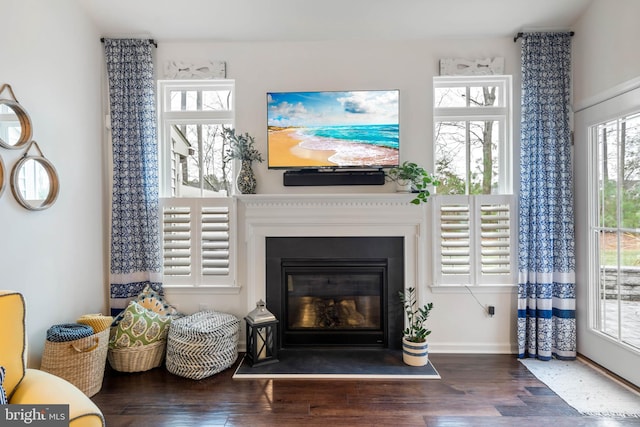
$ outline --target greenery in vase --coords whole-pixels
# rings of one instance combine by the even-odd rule
[[[416,343],[425,342],[427,336],[432,332],[424,326],[425,325],[431,310],[433,309],[433,303],[429,303],[421,307],[418,306],[416,289],[412,287],[408,288],[406,294],[401,291],[399,293],[400,299],[404,307],[408,322],[408,327],[401,332],[407,340]]]
[[[400,166],[389,169],[386,175],[388,179],[393,182],[403,181],[407,181],[411,183],[412,188],[415,192],[415,196],[411,203],[418,205],[418,204],[427,202],[430,195],[429,186],[436,186],[440,184],[438,179],[416,163],[405,161]]]
[[[255,142],[254,138],[247,133],[237,135],[234,129],[225,128],[224,130],[223,137],[228,144],[229,149],[225,155],[224,161],[228,162],[234,159],[262,162],[263,160],[261,153],[254,147]]]

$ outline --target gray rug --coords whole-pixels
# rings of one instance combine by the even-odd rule
[[[561,361],[557,360],[543,361],[535,359],[522,359],[521,361],[527,368],[534,375],[576,410],[585,415],[612,417],[640,417],[640,394],[625,385],[606,375],[580,359],[573,361]]]
[[[277,363],[252,367],[243,359],[232,378],[237,379],[309,379],[313,378],[322,379],[441,379],[430,361],[425,367],[414,367],[403,364],[401,350],[375,349],[356,350],[334,349],[293,350],[288,349],[279,351]]]

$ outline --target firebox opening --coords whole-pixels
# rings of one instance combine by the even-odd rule
[[[404,237],[266,237],[266,296],[267,308],[280,320],[279,339],[279,348],[333,347],[376,348],[400,348],[403,323],[403,311],[396,294],[404,288]]]
[[[337,260],[331,261],[299,260],[282,260],[284,284],[284,308],[283,331],[285,343],[292,345],[334,345],[357,344],[361,346],[385,346],[385,316],[386,260]]]

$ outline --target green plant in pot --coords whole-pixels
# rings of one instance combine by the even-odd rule
[[[225,163],[231,162],[234,158],[241,161],[241,168],[238,174],[236,182],[238,190],[243,194],[254,194],[256,189],[257,183],[252,167],[252,161],[263,162],[262,154],[254,147],[255,139],[247,133],[239,135],[235,133],[235,129],[225,128],[223,132],[223,137],[228,148],[224,158]]]
[[[428,362],[428,347],[427,336],[431,334],[431,330],[426,327],[426,322],[433,307],[433,303],[429,303],[422,306],[418,305],[416,288],[408,287],[405,292],[399,291],[400,300],[403,305],[407,320],[407,326],[403,331],[402,348],[403,346],[403,362],[411,366],[425,366]]]
[[[415,196],[411,203],[415,204],[426,203],[430,195],[429,187],[439,185],[438,179],[416,163],[405,161],[401,165],[389,169],[386,174],[388,180],[396,183],[398,192],[414,192]]]

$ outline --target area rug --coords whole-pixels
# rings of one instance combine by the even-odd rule
[[[375,349],[368,350],[306,349],[284,349],[278,355],[278,362],[269,364],[251,367],[245,357],[238,367],[233,377],[235,379],[440,379],[440,376],[430,361],[426,366],[420,367],[409,366],[403,363],[401,350]]]
[[[571,406],[584,415],[607,417],[635,417],[640,418],[640,394],[629,387],[602,372],[580,359],[572,361],[562,361],[558,360],[542,361],[535,359],[520,359],[529,371]]]

